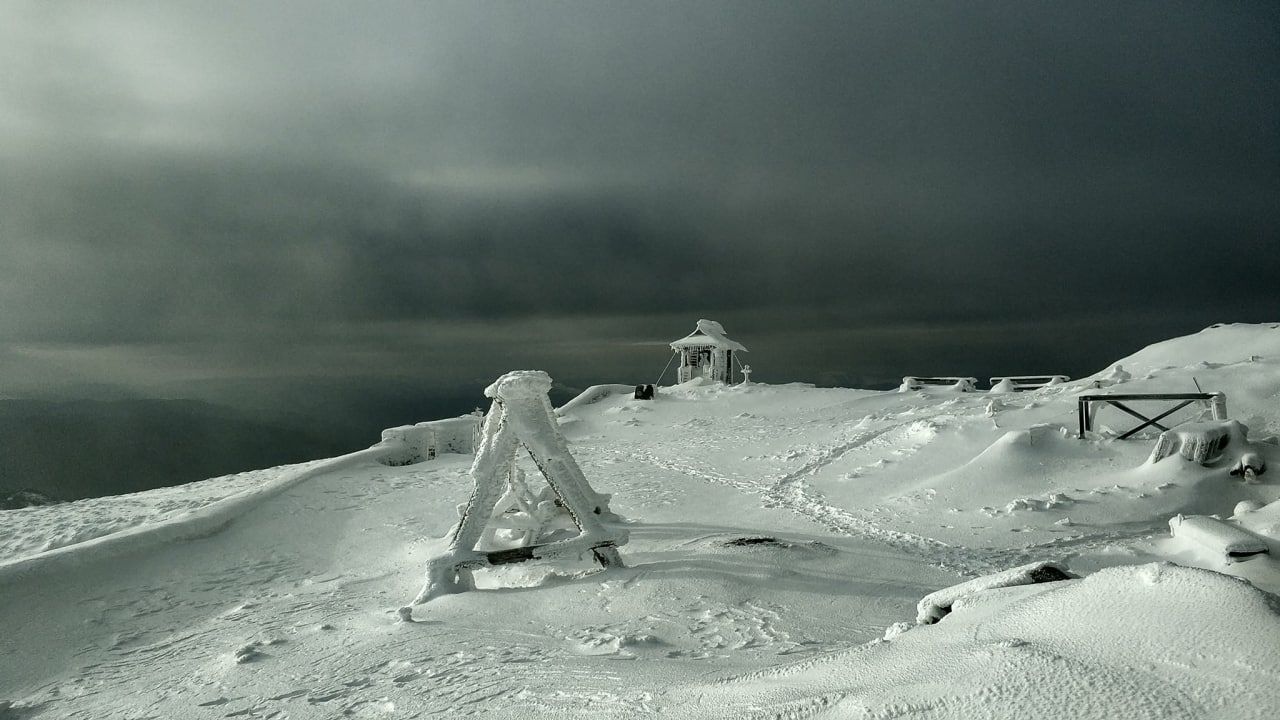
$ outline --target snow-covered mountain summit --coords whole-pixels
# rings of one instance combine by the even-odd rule
[[[73,717],[572,717],[1266,718],[1280,705],[1280,568],[1280,486],[1269,472],[1250,482],[1230,472],[1247,452],[1274,466],[1280,450],[1268,436],[1280,433],[1280,330],[1273,325],[1228,325],[1150,346],[1092,377],[1028,392],[876,391],[761,385],[691,384],[661,388],[652,402],[605,390],[561,410],[560,429],[594,489],[607,493],[631,540],[620,552],[628,567],[600,572],[591,562],[533,562],[477,573],[478,590],[433,599],[404,623],[395,611],[418,591],[424,569],[470,494],[469,453],[409,454],[392,439],[358,454],[130,495],[9,511],[0,516],[0,718]],[[1151,461],[1154,435],[1115,440],[1134,419],[1112,407],[1100,411],[1092,434],[1076,437],[1077,401],[1082,394],[1197,391],[1225,393],[1229,417],[1247,427],[1205,465],[1174,455]],[[1272,550],[1239,562],[1188,535],[1170,538],[1169,519],[1178,515],[1217,516]],[[1038,561],[1052,561],[1080,578],[946,594],[936,591]],[[937,624],[916,625],[918,600],[946,597]],[[1171,420],[1202,421],[1199,405]]]

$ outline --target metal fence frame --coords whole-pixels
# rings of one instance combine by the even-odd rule
[[[1216,420],[1225,420],[1225,395],[1219,391],[1212,393],[1144,393],[1085,395],[1078,396],[1079,437],[1084,438],[1087,432],[1092,431],[1093,417],[1092,404],[1105,403],[1133,416],[1144,422],[1121,435],[1117,439],[1126,439],[1148,427],[1154,426],[1162,431],[1170,429],[1158,421],[1196,402],[1208,402]],[[1154,417],[1149,417],[1130,408],[1121,401],[1181,401],[1176,406]]]

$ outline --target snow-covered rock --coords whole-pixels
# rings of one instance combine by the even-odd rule
[[[916,623],[925,625],[934,623],[946,616],[957,602],[972,595],[993,589],[1066,580],[1076,577],[1068,572],[1066,566],[1056,562],[1039,561],[981,577],[928,594],[917,603]]]

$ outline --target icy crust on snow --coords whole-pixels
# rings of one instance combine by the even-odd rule
[[[90,499],[53,506],[4,512],[19,519],[5,524],[2,537],[7,551],[12,546],[12,553],[0,557],[0,580],[55,567],[73,567],[168,543],[192,539],[212,534],[272,496],[315,477],[364,464],[401,465],[412,452],[412,438],[392,433],[370,448],[337,457],[230,476],[122,496]],[[52,512],[23,514],[33,510],[46,510]]]
[[[334,461],[317,460],[303,463],[233,474],[185,484],[134,493],[4,511],[0,518],[0,567],[28,557],[132,530],[195,519],[205,509],[226,500],[242,496],[246,499],[304,478],[308,472]],[[439,452],[469,452],[475,428],[480,418],[471,415],[385,430],[379,443],[367,450],[341,457],[361,457],[388,465],[406,465],[423,461]]]
[[[250,489],[269,484],[285,474],[311,466],[313,462],[229,475],[181,485],[122,495],[87,499],[66,503],[5,511],[0,518],[0,563],[83,542],[139,526],[169,521]]]
[[[844,653],[767,670],[714,684],[680,688],[664,699],[670,718],[863,717],[908,717],[921,720],[963,719],[1126,720],[1181,718],[1248,720],[1272,718],[1280,700],[1280,599],[1239,580],[1204,570],[1157,563],[1106,569],[1080,580],[991,590],[971,596],[938,624],[920,627]]]

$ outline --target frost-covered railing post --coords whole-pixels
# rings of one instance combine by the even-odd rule
[[[484,391],[493,401],[483,426],[470,474],[474,482],[474,491],[450,537],[448,550],[428,563],[426,583],[413,604],[422,604],[437,596],[474,589],[472,569],[526,560],[590,552],[603,567],[622,566],[616,547],[627,543],[626,531],[605,528],[599,517],[607,511],[602,497],[592,490],[556,425],[548,395],[552,379],[542,371],[517,371],[505,374]],[[488,526],[503,512],[499,502],[508,495],[517,451],[523,445],[580,532],[578,536],[567,540],[500,550],[477,550]]]

